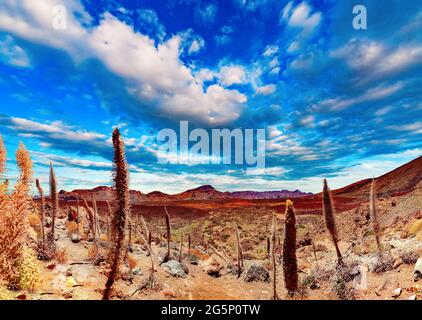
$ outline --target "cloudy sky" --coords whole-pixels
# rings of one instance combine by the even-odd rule
[[[4,138],[9,154],[7,178],[13,179],[17,174],[13,156],[19,141],[23,141],[32,153],[35,175],[45,183],[48,178],[48,164],[51,160],[56,166],[60,189],[109,185],[112,153],[110,136],[114,126],[118,126],[124,135],[131,172],[131,187],[145,192],[156,190],[173,193],[210,183],[220,190],[266,190],[297,189],[314,192],[320,191],[322,178],[327,177],[332,187],[340,187],[364,178],[380,175],[422,154],[422,1],[372,1],[194,0],[132,1],[24,0],[2,0],[0,4],[0,133]],[[245,174],[246,167],[241,165],[164,165],[156,163],[157,132],[165,127],[177,129],[180,120],[188,120],[192,128],[267,129],[266,170],[253,170]],[[368,15],[367,30],[354,30],[352,7],[357,4],[365,5]],[[67,9],[66,29],[54,28],[60,3]]]

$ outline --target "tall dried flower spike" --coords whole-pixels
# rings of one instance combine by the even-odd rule
[[[113,212],[109,201],[108,200],[106,201],[108,209],[107,222],[108,237],[108,241],[111,241],[113,232],[112,220],[111,222],[113,216]]]
[[[238,277],[240,277],[243,267],[243,254],[241,245],[240,241],[240,237],[238,227],[239,226],[235,223],[234,227],[235,229],[236,241],[237,255],[238,273]]]
[[[375,179],[372,179],[371,187],[370,190],[369,203],[370,215],[374,232],[375,236],[376,244],[379,252],[381,253],[382,251],[380,230],[378,218],[378,208],[376,188],[376,183]]]
[[[32,161],[28,151],[21,142],[16,153],[16,160],[20,174],[12,194],[9,196],[2,195],[0,203],[1,208],[0,227],[0,280],[6,281],[9,287],[16,289],[20,289],[20,280],[21,272],[20,268],[23,256],[22,256],[26,243],[26,239],[28,232],[28,216],[30,212],[30,206],[31,198],[29,195],[30,183],[32,179]]]
[[[276,249],[275,251],[276,243],[276,237],[277,239],[276,230],[276,219],[275,212],[273,212],[272,227],[272,238],[271,236],[272,244],[271,255],[272,259],[273,275],[273,294],[271,298],[273,300],[279,300],[279,297],[277,293],[277,285],[276,287],[277,279],[277,275],[276,254]]]
[[[154,288],[156,281],[154,275],[155,269],[154,264],[153,251],[151,245],[151,232],[149,231],[145,221],[142,215],[141,216],[141,222],[142,232],[138,230],[141,240],[143,241],[147,248],[150,257],[151,265],[151,271],[148,283],[150,288]],[[148,241],[147,239],[148,236]]]
[[[116,231],[113,237],[114,246],[111,250],[108,258],[111,268],[106,282],[103,296],[103,300],[109,300],[112,288],[119,270],[119,267],[123,259],[125,252],[125,240],[126,220],[130,213],[129,200],[129,179],[128,168],[125,156],[124,143],[121,137],[119,130],[116,128],[113,133],[112,138],[114,149],[114,167],[113,176],[117,202],[117,206],[113,221],[113,225]]]
[[[45,202],[43,190],[40,183],[39,179],[36,179],[36,186],[39,193],[41,203],[40,205],[41,223],[41,230],[42,236],[43,248],[45,245],[45,211],[44,213],[45,207]]]
[[[27,193],[29,190],[32,177],[32,161],[30,157],[29,153],[25,147],[21,142],[18,149],[16,152],[16,161],[18,166],[20,170],[20,177],[17,184],[16,183],[15,189],[22,188],[24,188],[23,192]]]
[[[181,262],[182,262],[182,258],[183,246],[183,233],[181,233],[180,238],[180,246],[179,257],[178,261]]]
[[[98,243],[98,239],[96,230],[95,219],[95,214],[93,210],[88,204],[84,196],[81,196],[85,207],[88,214],[90,229],[93,238],[93,242],[98,255],[98,250],[99,248]]]
[[[296,221],[293,203],[289,200],[286,201],[285,220],[285,235],[283,245],[283,262],[284,280],[286,289],[289,295],[293,296],[298,289],[298,271],[296,253]]]
[[[335,211],[332,198],[331,192],[328,186],[326,178],[324,180],[324,184],[322,196],[322,205],[323,213],[325,220],[326,227],[330,234],[334,244],[336,251],[339,266],[343,263],[342,260],[342,256],[338,246],[338,236],[335,221]]]
[[[49,178],[50,190],[50,195],[52,206],[52,221],[51,234],[53,239],[54,239],[55,229],[55,220],[58,213],[58,206],[59,208],[58,199],[57,188],[56,177],[54,171],[53,165],[50,161],[50,174]]]
[[[166,207],[165,208],[166,214],[165,218],[166,222],[167,243],[167,253],[165,259],[162,261],[165,262],[171,259],[170,247],[171,241],[171,232],[170,217]]]

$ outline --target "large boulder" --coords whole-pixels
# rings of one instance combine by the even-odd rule
[[[266,268],[261,265],[254,263],[248,269],[244,280],[247,282],[259,281],[264,282],[268,282],[270,278],[270,276]]]
[[[185,278],[187,274],[187,268],[185,267],[179,262],[175,260],[169,260],[161,265],[167,273],[169,273],[171,276],[176,277]]]

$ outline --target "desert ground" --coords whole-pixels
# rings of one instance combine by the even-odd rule
[[[277,240],[274,248],[277,268],[276,290],[280,299],[422,299],[422,281],[416,282],[414,278],[414,266],[422,251],[422,183],[419,179],[410,192],[398,192],[393,196],[379,197],[378,205],[381,229],[382,259],[377,249],[369,215],[368,201],[363,201],[365,197],[355,186],[333,192],[335,204],[340,203],[336,216],[340,250],[344,258],[345,265],[340,272],[337,267],[335,250],[320,210],[320,196],[316,195],[295,198],[292,203],[296,209],[297,253],[299,280],[299,292],[292,297],[285,291],[282,262],[282,246],[284,234],[284,214],[285,200],[215,200],[143,202],[132,206],[131,217],[130,247],[113,290],[111,299],[271,299],[274,288],[271,253],[272,215],[276,215]],[[88,208],[97,207],[99,218],[99,228],[98,251],[89,230],[89,221],[86,206],[69,199],[69,195],[62,192],[55,236],[56,251],[53,258],[38,262],[40,266],[39,283],[29,290],[5,291],[10,299],[101,299],[108,265],[103,261],[109,247],[107,217],[109,212],[106,201],[87,201]],[[154,264],[154,286],[150,285],[151,262],[148,248],[142,240],[141,214],[150,232],[152,257]],[[29,218],[31,226],[30,234],[35,251],[40,238],[40,216],[35,210]],[[171,229],[171,251],[172,261],[163,263],[167,248],[165,214],[165,208],[169,212]],[[244,264],[239,274],[235,226],[238,227]],[[46,212],[46,228],[51,224],[51,206],[47,197],[45,206]],[[69,218],[78,210],[79,214],[78,223]],[[86,199],[94,191],[86,190],[83,195]],[[34,206],[39,208],[39,199],[35,199]],[[179,252],[183,235],[182,253]],[[388,178],[394,177],[394,171]],[[189,248],[188,235],[191,241]]]

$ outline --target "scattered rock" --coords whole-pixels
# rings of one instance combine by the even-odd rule
[[[308,246],[312,245],[312,239],[310,238],[303,238],[305,239],[300,239],[302,240],[298,241],[297,247],[301,247]]]
[[[412,295],[407,299],[410,300],[417,300],[417,296],[416,295]]]
[[[81,240],[81,238],[79,234],[73,233],[72,232],[70,239],[71,237],[71,241],[74,243],[79,243]]]
[[[166,272],[170,274],[171,276],[176,277],[185,278],[186,276],[185,267],[179,262],[174,260],[170,260],[170,261],[163,263],[162,266]]]
[[[392,293],[392,297],[394,298],[398,298],[401,294],[402,292],[402,288],[396,288]]]
[[[266,268],[258,264],[254,263],[249,267],[244,280],[247,282],[258,281],[266,282],[269,281],[270,276]]]
[[[187,257],[188,262],[192,265],[198,265],[198,259],[194,254],[193,256],[192,254]]]
[[[215,277],[219,277],[221,276],[220,272],[223,267],[221,266],[217,260],[213,258],[209,258],[202,263],[202,270],[208,274],[209,275]]]
[[[56,264],[55,263],[51,263],[47,265],[47,269],[52,270],[56,267]]]
[[[132,273],[135,275],[142,275],[142,272],[140,268],[136,267],[132,269]]]
[[[128,281],[132,281],[134,277],[134,274],[133,274],[131,269],[130,268],[126,266],[122,266],[119,271],[120,278],[123,280]]]
[[[414,268],[414,281],[416,282],[420,279],[422,279],[422,259],[420,256],[417,261]]]

